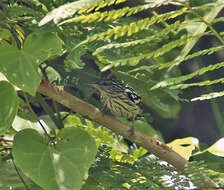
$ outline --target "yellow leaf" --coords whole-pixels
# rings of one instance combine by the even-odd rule
[[[177,139],[175,140],[170,143],[167,144],[171,149],[178,153],[183,157],[188,160],[192,154],[192,151],[197,147],[199,142],[197,138],[191,137],[185,137],[187,138]]]
[[[224,157],[224,137],[220,139],[215,143],[207,149],[205,150],[215,155]]]

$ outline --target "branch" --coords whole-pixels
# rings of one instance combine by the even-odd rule
[[[127,139],[138,145],[143,147],[156,156],[174,166],[179,171],[183,172],[184,168],[188,161],[168,147],[168,146],[164,144],[158,140],[152,137],[148,136],[141,132],[136,129],[131,137],[130,134],[130,127],[127,125],[122,123],[113,117],[103,114],[99,109],[88,103],[62,90],[51,84],[46,81],[42,81],[37,90],[40,93],[51,98],[61,104],[65,106],[78,113],[84,117],[96,122],[106,127],[117,134],[121,135]],[[204,181],[204,187],[218,187],[218,185],[210,179],[206,177],[201,173],[198,173]]]

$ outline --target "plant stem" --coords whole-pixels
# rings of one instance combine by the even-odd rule
[[[61,121],[60,123],[60,121],[54,114],[54,113],[49,106],[45,101],[43,97],[39,94],[36,95],[38,96],[36,96],[41,106],[44,110],[50,117],[57,127],[59,129],[63,128],[63,125]]]
[[[187,7],[191,12],[193,14],[197,17],[208,26],[208,27],[220,41],[222,45],[223,44],[224,46],[224,40],[220,34],[214,29],[212,25],[208,22],[199,14],[195,11],[187,4],[185,4]]]
[[[25,100],[29,109],[33,114],[35,117],[35,118],[39,123],[45,133],[48,137],[49,139],[53,139],[51,137],[47,132],[42,123],[41,123],[39,118],[34,111],[31,106],[29,102],[29,100],[26,94],[24,93],[23,92],[25,99]]]
[[[12,162],[16,171],[16,172],[24,186],[26,190],[30,190],[28,186],[23,178],[20,173],[16,165],[15,164],[13,159],[12,158]]]

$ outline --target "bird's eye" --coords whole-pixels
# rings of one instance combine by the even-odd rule
[[[132,100],[133,102],[137,104],[141,102],[141,98],[139,96],[129,89],[125,89],[125,93],[127,94],[128,98]]]
[[[141,102],[141,98],[138,96],[137,95],[134,101],[136,104],[140,103]]]

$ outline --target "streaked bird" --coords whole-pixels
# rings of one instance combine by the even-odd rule
[[[133,89],[122,83],[116,80],[109,79],[105,80],[102,79],[102,80],[96,83],[90,85],[97,90],[100,95],[100,100],[104,107],[105,106],[114,116],[121,117],[122,117],[132,121],[136,119],[142,113],[141,104],[141,97],[136,94]]]

